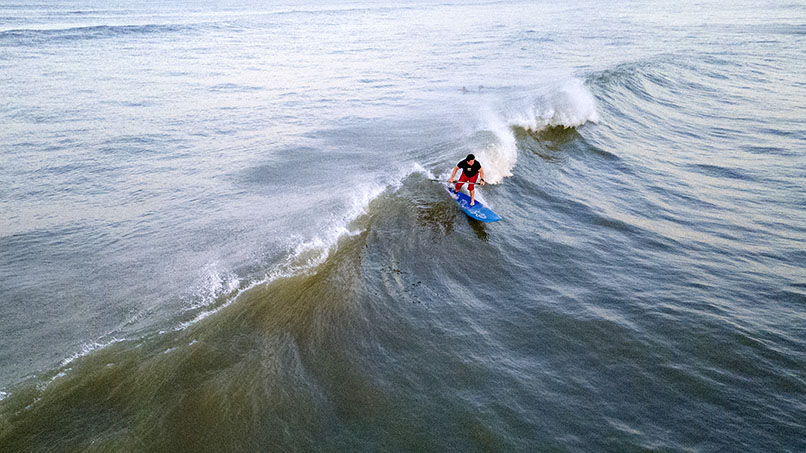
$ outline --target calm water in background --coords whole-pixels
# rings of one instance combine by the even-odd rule
[[[806,7],[796,2],[479,2],[471,4],[411,1],[400,7],[377,3],[69,2],[0,5],[0,450],[308,450],[312,449],[804,451],[806,438]],[[443,177],[468,151],[477,154],[491,182],[479,196],[505,219],[489,225],[469,221],[432,178]]]

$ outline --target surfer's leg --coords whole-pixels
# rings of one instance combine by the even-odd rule
[[[459,194],[458,193],[464,184],[464,182],[468,180],[468,178],[462,173],[459,178],[458,182],[455,187],[455,193]]]
[[[473,206],[475,204],[474,199],[475,190],[470,189],[469,190],[471,197],[471,201],[470,206]]]

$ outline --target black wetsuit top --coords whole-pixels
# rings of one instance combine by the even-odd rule
[[[467,163],[468,162],[463,160],[456,165],[459,167],[467,178],[471,178],[477,174],[481,168],[481,165],[478,160],[475,160],[472,166]]]

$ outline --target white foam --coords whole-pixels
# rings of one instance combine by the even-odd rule
[[[596,106],[596,101],[594,97],[581,80],[573,78],[558,83],[550,87],[545,94],[538,97],[529,108],[510,118],[510,124],[535,131],[554,126],[571,127],[578,127],[587,123],[597,123],[600,119]]]
[[[104,342],[100,342],[96,341],[84,344],[79,352],[75,353],[66,359],[61,362],[61,366],[63,367],[77,359],[87,355],[93,352],[107,347],[115,343],[121,342],[126,340],[116,338],[112,338],[112,339]]]
[[[189,301],[184,308],[185,311],[196,309],[213,304],[217,299],[223,295],[228,294],[238,289],[241,283],[240,279],[231,272],[220,269],[220,265],[217,261],[206,264],[196,290],[191,296]]]
[[[348,204],[348,209],[341,215],[332,215],[326,223],[332,226],[324,230],[319,236],[305,240],[297,238],[288,259],[267,276],[271,281],[279,277],[293,275],[306,270],[315,268],[325,261],[340,238],[346,236],[354,236],[364,231],[360,229],[350,229],[351,225],[361,216],[367,213],[370,203],[386,190],[398,190],[407,176],[416,173],[424,173],[431,175],[420,165],[416,163],[402,169],[395,174],[380,181],[366,183],[358,186]]]
[[[474,152],[479,161],[483,163],[484,177],[486,183],[495,184],[501,183],[505,177],[510,177],[517,160],[517,149],[515,136],[509,125],[498,116],[485,111],[486,127],[496,136],[496,142],[488,144],[487,146]]]
[[[0,391],[0,401],[1,401],[5,399],[9,396],[10,396],[10,393],[6,392]]]

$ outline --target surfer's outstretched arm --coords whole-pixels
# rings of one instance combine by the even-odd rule
[[[453,183],[454,181],[455,176],[460,167],[456,166],[453,170],[449,180],[449,183]]]
[[[480,181],[481,185],[485,185],[484,174],[483,168],[482,170],[480,167],[479,171]]]

